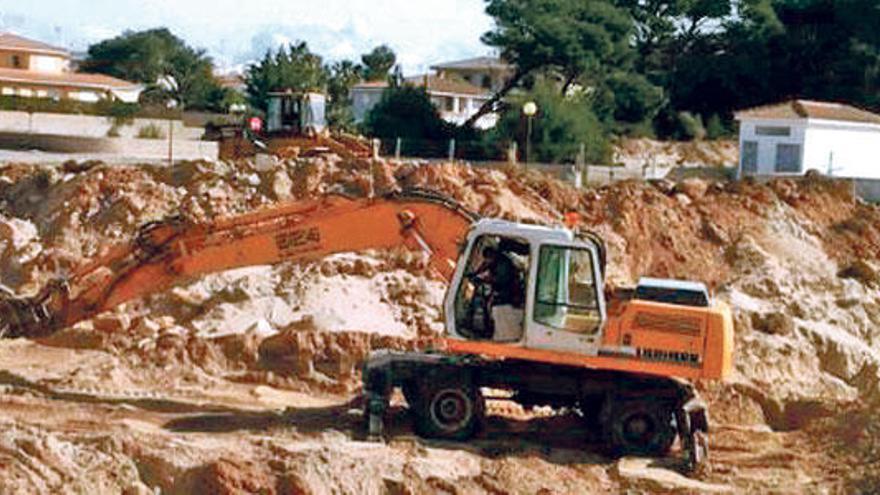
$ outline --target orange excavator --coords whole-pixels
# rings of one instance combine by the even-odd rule
[[[375,352],[363,367],[365,418],[370,436],[382,435],[384,417],[393,389],[401,389],[414,416],[416,429],[422,436],[464,440],[478,432],[484,409],[483,388],[504,389],[523,407],[547,406],[577,410],[595,425],[609,447],[618,453],[666,454],[678,437],[690,466],[696,467],[706,459],[708,422],[706,408],[687,379],[724,379],[731,371],[733,339],[730,308],[710,297],[703,283],[643,279],[635,289],[616,293],[607,301],[604,286],[605,248],[598,236],[562,227],[546,227],[478,217],[450,199],[427,190],[409,190],[380,198],[356,199],[336,195],[279,205],[241,216],[200,224],[176,217],[144,225],[130,243],[118,246],[65,279],[50,283],[35,298],[0,297],[0,332],[7,337],[40,337],[90,318],[118,305],[210,273],[245,266],[317,259],[333,253],[404,246],[427,255],[432,271],[450,283],[444,303],[446,332],[430,350],[421,352]],[[503,267],[506,274],[503,287],[493,272]]]

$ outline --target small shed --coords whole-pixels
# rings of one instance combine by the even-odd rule
[[[801,175],[812,169],[828,176],[876,181],[880,184],[880,115],[847,104],[804,100],[793,100],[782,103],[745,110],[735,114],[740,126],[739,142],[740,148],[739,176],[762,176]]]

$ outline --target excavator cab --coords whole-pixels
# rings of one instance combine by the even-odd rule
[[[497,220],[483,220],[476,223],[469,236],[447,297],[447,312],[455,317],[447,319],[447,332],[454,339],[504,343],[530,348],[596,354],[605,317],[605,303],[603,295],[600,247],[595,242],[578,240],[570,230],[518,224]],[[492,277],[479,272],[494,267],[483,258],[487,249],[503,258],[499,270],[515,270],[515,276],[503,275],[509,286],[506,293]]]
[[[326,96],[320,93],[312,92],[302,92],[289,90],[269,93],[266,131],[271,134],[279,134],[292,136],[315,135],[319,134],[326,129]]]

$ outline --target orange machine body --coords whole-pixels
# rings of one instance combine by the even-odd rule
[[[695,379],[725,379],[732,372],[733,330],[730,308],[724,302],[716,302],[710,307],[691,307],[637,300],[622,301],[613,303],[603,329],[602,342],[595,353],[579,353],[529,347],[527,342],[516,344],[464,340],[448,338],[443,343],[449,352],[464,354],[477,354],[498,358],[519,359],[565,365]]]

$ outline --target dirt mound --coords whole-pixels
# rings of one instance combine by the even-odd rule
[[[237,163],[187,162],[171,167],[116,167],[100,163],[84,168],[10,165],[0,168],[0,283],[17,292],[27,294],[118,242],[128,242],[142,223],[178,214],[196,220],[230,216],[276,203],[333,192],[365,197],[418,186],[443,192],[477,213],[526,222],[558,224],[567,212],[578,212],[586,228],[597,231],[609,245],[609,286],[631,285],[641,276],[701,279],[734,308],[736,323],[736,374],[729,383],[701,385],[718,424],[731,428],[718,434],[731,446],[750,440],[764,449],[773,477],[785,471],[779,452],[801,448],[792,458],[790,476],[806,476],[819,487],[832,468],[809,463],[805,438],[839,418],[841,409],[880,398],[880,279],[880,210],[855,198],[850,184],[817,178],[752,182],[623,182],[596,189],[577,190],[536,171],[411,162],[345,162],[334,156],[282,160],[266,159]],[[40,352],[97,353],[108,358],[64,370],[47,357],[42,366],[56,371],[43,382],[72,392],[90,386],[114,397],[128,390],[217,391],[242,386],[258,397],[292,391],[316,396],[348,393],[358,388],[361,363],[372,349],[414,349],[418,339],[441,333],[444,285],[428,276],[425,258],[403,251],[338,254],[318,262],[247,268],[212,275],[132,303],[41,341]],[[78,439],[76,447],[60,446],[30,430],[12,427],[0,443],[17,471],[1,480],[9,492],[29,491],[33,471],[17,452],[50,457],[55,450],[82,450],[82,459],[100,459],[124,474],[116,486],[71,461],[40,460],[43,479],[83,479],[83,492],[159,487],[168,492],[204,489],[220,493],[290,491],[433,491],[465,486],[477,491],[504,491],[516,486],[545,489],[541,476],[566,476],[566,486],[577,492],[593,481],[613,492],[619,485],[652,490],[658,478],[636,461],[613,468],[593,466],[575,474],[563,460],[527,453],[487,460],[485,452],[456,451],[437,454],[415,442],[378,448],[376,460],[363,457],[371,449],[323,430],[304,443],[300,437],[279,448],[259,444],[260,453],[246,458],[183,449],[174,463],[164,465],[156,452],[137,452],[130,444],[97,450]],[[723,471],[707,480],[748,490],[768,486],[743,478],[769,472],[729,452],[722,455]],[[346,475],[354,464],[373,481]],[[840,456],[829,454],[828,466],[836,466]],[[247,459],[273,459],[270,467]]]

